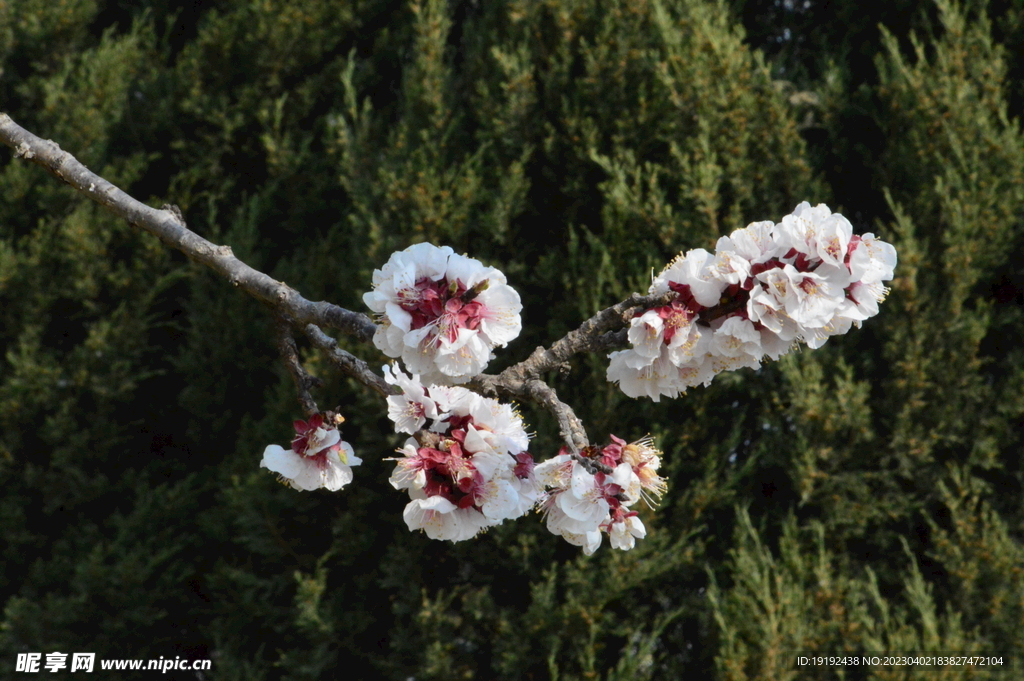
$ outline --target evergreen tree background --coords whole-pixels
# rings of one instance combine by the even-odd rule
[[[658,510],[642,515],[650,535],[628,554],[604,548],[588,559],[528,517],[456,546],[407,532],[385,459],[399,443],[380,401],[305,350],[312,369],[326,381],[321,407],[342,406],[345,436],[366,462],[340,493],[295,493],[256,466],[267,443],[287,443],[299,409],[272,340],[272,318],[255,302],[5,151],[0,152],[0,602],[0,677],[13,673],[16,652],[91,651],[104,658],[210,657],[215,679],[316,679],[365,668],[365,679],[1024,679],[1024,521],[1021,435],[1024,428],[1024,142],[1018,121],[1024,101],[1024,3],[641,0],[0,0],[0,108],[143,201],[179,204],[190,227],[307,295],[359,310],[373,270],[394,250],[422,240],[451,245],[503,270],[524,299],[524,331],[492,368],[501,369],[648,283],[651,269],[754,220],[778,220],[800,201],[823,202],[896,246],[900,259],[889,299],[864,329],[661,403],[629,400],[604,380],[605,357],[579,359],[569,375],[548,377],[585,420],[592,440],[653,434],[664,449],[671,490]],[[1003,654],[1004,667],[943,670],[796,668],[797,651],[828,653],[954,651]],[[557,431],[547,414],[524,404],[538,459],[558,451]],[[342,338],[345,348],[383,364],[376,349]]]

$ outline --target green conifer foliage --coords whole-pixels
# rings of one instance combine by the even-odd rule
[[[831,620],[850,630],[822,642],[819,630],[787,630],[787,646],[810,650],[863,651],[929,650],[999,652],[1005,657],[1003,668],[945,671],[949,678],[1014,678],[1021,673],[1013,652],[1020,649],[1019,541],[1009,540],[1003,518],[1020,518],[1019,471],[1020,368],[1005,334],[1019,328],[1019,311],[1000,304],[992,294],[1020,244],[1022,142],[1018,125],[1007,117],[1004,61],[983,12],[939,1],[940,27],[929,37],[911,36],[912,54],[905,54],[894,36],[886,33],[885,52],[878,57],[879,82],[871,100],[886,147],[873,161],[875,183],[892,213],[877,215],[876,230],[893,240],[901,257],[897,277],[879,321],[840,358],[829,352],[805,353],[780,364],[788,385],[781,398],[792,447],[781,466],[795,473],[799,514],[820,531],[819,552],[843,559],[842,569],[817,579],[817,584],[839,584]],[[733,678],[776,678],[782,673],[767,666],[774,651],[758,633],[773,626],[773,609],[796,602],[813,587],[796,576],[777,578],[767,611],[749,580],[814,547],[808,538],[794,545],[785,533],[776,555],[762,543],[771,534],[767,525],[746,535],[756,548],[733,554],[732,586],[714,607],[727,647],[718,658],[719,671]],[[849,678],[916,678],[910,670],[861,669]],[[831,122],[842,121],[840,97],[828,105]]]
[[[0,0],[0,100],[6,113],[151,205],[177,204],[191,228],[307,296],[362,311],[372,272],[395,250],[423,240],[448,245],[501,269],[524,299],[524,331],[488,368],[500,370],[650,282],[650,270],[755,220],[778,220],[800,201],[825,202],[897,247],[900,260],[888,302],[863,328],[754,371],[731,372],[677,400],[631,401],[605,379],[606,357],[586,357],[547,378],[585,421],[592,442],[656,436],[671,487],[658,509],[639,509],[650,534],[629,553],[603,548],[589,559],[547,532],[539,515],[496,527],[472,542],[442,543],[408,531],[400,515],[406,499],[387,483],[399,437],[379,400],[298,341],[321,408],[341,407],[344,437],[365,461],[341,492],[296,493],[257,466],[264,447],[289,442],[299,405],[274,343],[275,321],[261,305],[7,153],[0,154],[0,587],[0,665],[12,665],[17,652],[92,651],[102,658],[210,657],[217,679],[319,679],[349,673],[390,679],[1012,679],[1024,676],[1020,431],[1024,418],[1021,289],[1024,147],[1010,98],[1020,96],[1017,4],[897,3],[870,15],[861,2],[768,7],[754,0],[226,0],[190,8],[159,0]],[[1002,668],[943,670],[797,668],[798,653],[934,652],[1002,653]],[[561,442],[550,414],[523,403],[537,460],[556,454]],[[342,336],[338,344],[379,367],[386,359],[373,347]],[[781,42],[768,42],[785,27],[805,30]],[[849,18],[817,27],[821,15]]]
[[[157,336],[167,292],[180,277],[165,247],[18,163],[6,162],[2,171],[5,193],[0,224],[3,257],[2,298],[4,364],[0,372],[0,426],[3,452],[4,602],[3,651],[61,650],[74,645],[116,651],[123,640],[143,652],[165,648],[178,638],[160,624],[186,600],[172,590],[192,568],[181,552],[197,546],[189,537],[172,535],[160,528],[167,513],[187,513],[201,503],[180,462],[163,462],[154,426],[156,404],[139,402],[138,396],[157,389],[168,366]],[[7,25],[10,41],[2,68],[15,79],[11,95],[28,123],[67,143],[99,172],[128,187],[143,176],[152,158],[132,137],[131,96],[153,78],[152,25],[143,18],[129,31],[91,34],[87,26],[98,11],[94,3],[27,3],[4,3],[16,20]]]

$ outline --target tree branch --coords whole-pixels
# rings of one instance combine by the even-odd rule
[[[468,384],[478,392],[489,396],[505,395],[535,402],[549,410],[558,419],[560,434],[563,440],[574,454],[586,447],[589,443],[584,427],[570,406],[559,400],[556,391],[544,381],[537,379],[523,379],[503,373],[499,375],[482,374],[476,377]]]
[[[139,202],[111,183],[91,171],[52,140],[43,140],[19,126],[6,114],[0,112],[0,141],[13,149],[16,155],[32,162],[133,225],[157,237],[164,243],[182,252],[193,261],[206,265],[255,298],[286,314],[300,324],[317,324],[336,329],[365,341],[371,340],[376,328],[369,317],[323,301],[315,302],[307,300],[291,287],[249,266],[234,256],[229,246],[218,246],[189,230],[186,226],[180,212],[172,207],[156,209]]]
[[[600,352],[619,347],[627,340],[624,332],[621,336],[609,332],[627,325],[637,312],[666,304],[678,295],[673,292],[645,296],[635,293],[625,300],[601,311],[582,323],[578,329],[573,330],[547,348],[539,347],[525,360],[508,368],[500,374],[501,380],[526,380],[537,378],[543,373],[565,367],[572,356],[583,353]]]
[[[543,373],[566,368],[572,356],[587,352],[602,352],[624,346],[627,341],[625,330],[611,331],[628,324],[637,311],[666,304],[677,296],[675,292],[648,296],[633,293],[628,299],[599,312],[547,348],[539,347],[525,360],[504,370],[498,375],[480,375],[469,384],[485,394],[513,396],[540,404],[553,414],[558,421],[561,437],[575,456],[588,446],[589,441],[582,423],[570,407],[559,399],[555,390],[540,378]]]
[[[319,326],[332,328],[365,341],[371,341],[377,327],[368,316],[324,301],[310,302],[292,288],[251,267],[235,257],[229,246],[219,246],[188,230],[180,210],[171,204],[158,209],[145,205],[90,170],[53,141],[43,140],[17,125],[9,116],[0,112],[0,141],[12,148],[17,156],[27,159],[133,225],[153,235],[192,260],[209,267],[236,286],[274,310],[278,318],[278,349],[296,385],[298,398],[307,416],[319,411],[308,390],[318,382],[303,369],[288,325],[298,328],[345,373],[385,397],[399,391],[370,369],[366,362],[339,348],[336,340],[325,333]],[[485,394],[510,396],[534,402],[551,412],[559,423],[561,437],[576,457],[589,445],[585,428],[570,406],[560,400],[555,390],[540,377],[546,372],[565,369],[573,355],[588,352],[603,352],[627,345],[625,327],[637,312],[668,303],[676,294],[635,295],[596,314],[547,348],[538,347],[529,358],[504,370],[500,375],[481,375],[469,383]]]
[[[309,392],[310,387],[322,387],[322,381],[316,377],[309,374],[301,364],[296,344],[291,332],[290,322],[284,316],[279,316],[276,323],[278,338],[278,348],[283,361],[294,381],[298,395],[298,400],[307,418],[321,412]]]
[[[339,348],[335,339],[330,337],[314,324],[308,324],[304,329],[306,335],[314,345],[323,351],[335,365],[339,367],[343,372],[384,397],[394,394],[399,394],[401,390],[386,383],[383,378],[371,370],[366,362]]]

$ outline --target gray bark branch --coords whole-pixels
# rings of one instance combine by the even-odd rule
[[[327,302],[307,300],[291,287],[253,268],[234,256],[230,246],[214,244],[188,229],[178,207],[169,204],[158,210],[140,202],[89,169],[53,141],[40,138],[16,124],[8,115],[0,112],[0,141],[13,149],[15,155],[37,165],[135,227],[144,230],[196,262],[211,268],[241,290],[272,308],[278,319],[278,347],[282,360],[295,381],[298,398],[307,417],[318,410],[309,390],[320,383],[303,369],[289,326],[302,330],[311,343],[345,373],[385,397],[398,392],[362,360],[339,348],[337,342],[319,327],[332,328],[365,342],[371,341],[377,327],[368,316]],[[548,348],[538,347],[527,359],[504,370],[501,374],[477,376],[469,385],[487,395],[513,397],[534,402],[555,415],[563,441],[576,457],[589,443],[583,424],[569,405],[561,401],[555,391],[541,376],[550,371],[567,369],[572,356],[587,352],[604,352],[628,345],[623,328],[638,311],[669,302],[676,294],[649,296],[637,294],[596,314]]]
[[[68,152],[64,151],[53,141],[40,138],[16,124],[7,114],[0,113],[0,141],[14,149],[15,154],[41,167],[55,177],[135,226],[155,236],[169,246],[183,253],[192,260],[209,267],[253,297],[286,314],[300,324],[316,324],[336,329],[365,341],[371,340],[376,327],[369,317],[323,301],[315,302],[307,300],[291,287],[249,266],[234,256],[229,246],[216,245],[188,229],[177,210],[172,207],[156,209],[141,203],[108,181],[92,172]]]
[[[292,377],[296,387],[297,397],[307,419],[321,411],[309,392],[312,387],[322,387],[322,381],[318,378],[309,374],[302,365],[296,344],[291,332],[291,324],[285,317],[279,316],[276,321],[277,341],[278,350],[285,365]]]
[[[330,360],[344,372],[362,383],[384,397],[401,392],[399,388],[390,385],[385,382],[384,378],[371,370],[366,362],[339,348],[336,340],[326,334],[314,324],[308,324],[304,329],[305,334],[312,344],[326,354]]]

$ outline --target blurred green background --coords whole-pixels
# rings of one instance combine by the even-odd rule
[[[260,305],[9,153],[0,153],[0,677],[12,676],[17,652],[92,651],[102,658],[212,658],[214,679],[656,679],[1024,679],[1024,522],[1021,436],[1024,429],[1024,140],[1017,120],[1024,105],[1024,1],[863,3],[855,0],[210,0],[0,0],[0,109],[150,205],[177,203],[191,228],[312,298],[359,310],[372,273],[395,250],[428,239],[501,268],[524,299],[524,332],[489,368],[499,370],[649,282],[651,269],[754,220],[778,220],[800,201],[823,202],[897,247],[900,261],[888,300],[863,329],[659,404],[628,399],[604,380],[605,357],[580,358],[569,375],[548,378],[584,419],[593,441],[654,435],[662,447],[671,489],[658,510],[642,513],[650,535],[632,551],[582,556],[531,516],[455,546],[408,532],[400,515],[406,499],[387,484],[396,437],[380,401],[304,347],[310,368],[327,382],[317,401],[347,415],[343,433],[366,463],[341,493],[296,493],[257,467],[265,445],[287,443],[300,408],[274,347],[272,319]],[[795,653],[958,652],[1004,655],[1003,667],[933,670],[796,668]],[[548,414],[524,404],[537,459],[557,453],[557,430]],[[342,346],[379,366],[385,359],[373,347],[342,338]]]

